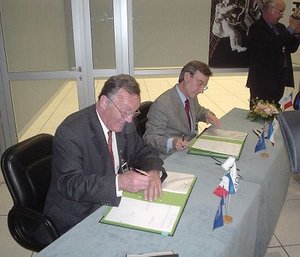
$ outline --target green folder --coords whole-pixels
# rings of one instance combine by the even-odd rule
[[[209,128],[211,129],[206,129],[203,133],[198,136],[192,141],[188,151],[189,154],[194,154],[198,155],[215,157],[222,158],[227,158],[231,156],[236,157],[234,158],[239,159],[247,136],[247,132],[235,131],[217,129]]]
[[[124,192],[119,207],[109,207],[100,221],[101,223],[150,232],[168,236],[172,236],[174,233],[188,199],[196,180],[195,176],[191,174],[172,172],[168,172],[168,176],[163,185],[163,193],[161,197],[155,201],[150,202],[144,200],[143,192],[134,193]],[[185,187],[184,194],[180,189],[177,193],[174,188],[167,192],[168,188],[164,189],[164,184],[169,185],[176,183],[176,187],[180,186],[181,181],[183,187]],[[161,224],[167,224],[165,226]]]

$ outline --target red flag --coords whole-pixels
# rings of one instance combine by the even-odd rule
[[[288,94],[290,95],[284,96],[280,99],[279,104],[282,105],[284,110],[285,110],[293,106],[292,97],[292,93]]]
[[[221,198],[224,197],[225,199],[228,194],[228,191],[223,187],[225,186],[221,186],[219,185],[213,192],[214,194]]]

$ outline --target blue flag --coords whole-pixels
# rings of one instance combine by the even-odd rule
[[[229,180],[228,191],[229,194],[234,194],[235,192],[235,190],[232,178],[229,172],[224,176],[227,176]]]
[[[293,105],[294,110],[299,110],[300,108],[300,90],[295,97]]]
[[[215,229],[223,226],[223,209],[222,211],[224,203],[224,198],[222,197],[220,201],[220,203],[214,219],[213,227],[213,231]]]
[[[273,121],[269,121],[271,122],[268,122],[269,126],[268,128],[268,132],[267,139],[270,139],[272,135],[274,130],[273,125]]]
[[[263,128],[259,139],[255,147],[255,152],[259,151],[267,149],[266,148],[264,135],[264,131]]]

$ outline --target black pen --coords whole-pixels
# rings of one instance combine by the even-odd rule
[[[253,129],[254,134],[255,134],[259,139],[261,135],[259,131],[258,133],[258,130]]]
[[[222,162],[216,158],[212,156],[211,157],[211,158],[218,162],[220,165],[224,163]]]
[[[210,157],[215,160],[216,161],[218,161],[214,164],[221,166],[223,163],[219,160],[216,158],[212,156]],[[237,167],[237,171],[241,171],[238,169]],[[230,169],[232,168],[231,166]]]
[[[182,139],[181,137],[182,141],[183,142],[184,142],[184,138],[185,136],[186,135],[182,134]],[[182,149],[184,149],[184,146],[182,146]]]
[[[201,133],[196,136],[196,138],[199,138],[208,128],[207,126]]]

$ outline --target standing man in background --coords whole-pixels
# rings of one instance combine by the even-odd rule
[[[215,125],[216,129],[220,127],[220,121],[212,112],[200,105],[197,98],[198,94],[202,93],[207,89],[207,85],[209,78],[212,74],[208,66],[200,61],[191,61],[184,66],[181,71],[178,82],[174,87],[166,91],[155,100],[148,113],[148,121],[146,124],[146,131],[144,135],[145,141],[159,151],[162,157],[165,157],[173,152],[177,150],[183,150],[188,147],[188,143],[196,134],[196,128],[199,121],[210,123]]]
[[[247,38],[247,44],[249,56],[249,72],[246,86],[250,88],[250,109],[255,99],[271,101],[278,105],[278,101],[282,98],[285,86],[294,87],[293,71],[291,57],[291,53],[297,51],[300,41],[300,20],[296,17],[300,17],[300,9],[295,7],[293,15],[289,19],[289,25],[287,27],[278,21],[282,18],[285,10],[285,2],[282,0],[265,0],[263,4],[263,12],[261,17],[250,26]]]

